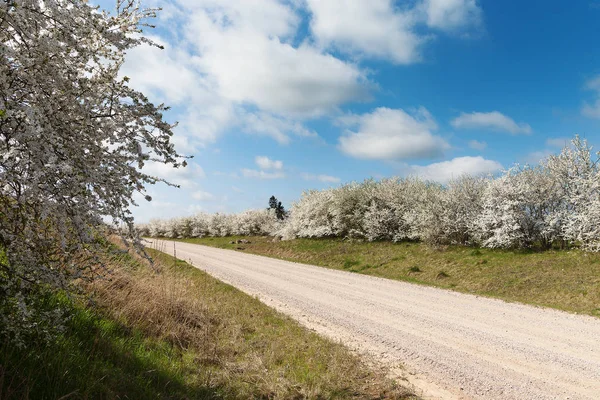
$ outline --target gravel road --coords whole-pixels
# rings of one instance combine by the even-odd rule
[[[463,399],[600,399],[600,319],[506,302],[401,282],[273,259],[239,252],[177,242],[175,248],[177,257],[246,292],[322,334],[342,341],[350,347],[388,365],[403,365],[396,370],[425,398]],[[173,242],[153,241],[149,246],[173,254]]]

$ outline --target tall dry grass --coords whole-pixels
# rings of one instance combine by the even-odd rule
[[[97,303],[110,317],[142,331],[147,335],[168,342],[182,351],[185,357],[192,357],[198,368],[196,383],[216,390],[226,398],[298,399],[305,398],[323,399],[327,398],[410,398],[412,393],[387,379],[384,371],[370,368],[343,346],[320,337],[247,295],[170,256],[152,251],[156,263],[151,267],[141,260],[127,267],[114,263],[109,279],[97,281],[91,285]]]

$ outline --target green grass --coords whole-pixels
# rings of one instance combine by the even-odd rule
[[[421,243],[360,242],[337,239],[299,239],[287,241],[272,242],[271,238],[261,237],[248,237],[251,243],[243,246],[245,252],[392,279],[428,285],[507,300],[555,308],[578,313],[600,316],[600,254],[588,253],[577,250],[550,250],[545,252],[480,249],[457,246],[433,248]],[[227,243],[238,238],[210,238],[182,239],[187,242],[232,249],[236,247]]]
[[[386,371],[369,367],[342,345],[319,336],[253,298],[170,256],[151,251],[157,262],[153,265],[124,253],[112,253],[108,264],[114,269],[110,280],[99,281],[85,288],[94,295],[92,303],[85,297],[70,300],[59,294],[52,298],[71,313],[72,318],[67,324],[66,331],[48,345],[32,341],[22,348],[4,344],[0,345],[0,399],[278,399],[415,398],[408,391],[386,377]]]
[[[29,343],[27,348],[21,349],[5,343],[0,350],[0,374],[2,382],[0,386],[0,397],[4,399],[56,399],[60,398],[81,399],[111,399],[124,397],[133,399],[168,398],[214,398],[217,393],[214,389],[205,387],[197,382],[197,366],[180,350],[166,342],[145,336],[142,332],[115,321],[80,305],[62,299],[62,307],[71,309],[72,317],[67,326],[67,330],[51,343],[42,345]]]

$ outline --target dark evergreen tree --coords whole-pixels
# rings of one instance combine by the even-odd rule
[[[277,200],[276,196],[271,196],[269,200],[269,209],[274,209],[277,217],[277,219],[281,220],[285,219],[286,215],[286,212],[281,202]]]

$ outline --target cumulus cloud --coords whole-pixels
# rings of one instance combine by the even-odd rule
[[[470,148],[481,151],[485,149],[487,147],[487,143],[483,141],[471,140],[468,144]]]
[[[149,36],[151,40],[165,48],[161,50],[154,46],[143,44],[128,51],[126,61],[120,71],[120,75],[129,77],[133,86],[139,90],[156,98],[174,105],[189,100],[190,96],[199,95],[203,93],[202,89],[203,79],[198,75],[198,71],[192,66],[190,54],[182,49],[170,46],[168,42],[158,36]]]
[[[243,177],[249,178],[266,179],[280,179],[285,177],[285,174],[281,171],[268,172],[263,170],[246,169],[242,169],[241,172]]]
[[[532,131],[531,127],[525,123],[517,123],[511,118],[497,111],[490,112],[483,112],[461,113],[461,115],[451,121],[451,125],[459,129],[487,129],[495,131],[506,132],[513,134],[530,134]]]
[[[341,60],[306,43],[294,48],[286,39],[296,33],[299,18],[290,6],[277,2],[260,0],[258,4],[241,1],[202,1],[186,2],[190,10],[189,22],[186,26],[186,36],[201,56],[197,58],[197,65],[216,82],[221,96],[241,104],[251,104],[269,112],[309,116],[321,115],[348,101],[364,99],[367,95],[365,74],[357,66]],[[255,12],[265,12],[266,16],[256,17]]]
[[[194,57],[184,46],[172,45],[163,38],[151,36],[151,40],[165,47],[161,49],[145,44],[130,50],[127,54],[126,60],[121,71],[121,76],[128,76],[131,80],[131,85],[149,96],[152,101],[165,103],[178,109],[175,113],[175,119],[179,121],[179,126],[175,128],[176,135],[174,139],[178,148],[192,150],[215,141],[223,129],[236,121],[232,103],[218,94],[216,86],[206,77],[194,62]]]
[[[342,50],[361,53],[374,57],[388,59],[400,64],[406,64],[418,61],[420,57],[418,47],[426,40],[413,32],[414,17],[409,11],[395,10],[391,2],[387,0],[358,1],[351,4],[346,1],[336,0],[325,1],[319,0],[306,0],[313,17],[310,24],[313,34],[323,44],[333,46]]]
[[[239,129],[246,133],[270,137],[282,144],[288,144],[293,138],[316,137],[316,133],[302,125],[305,119],[324,115],[351,101],[362,101],[368,99],[372,85],[364,71],[354,63],[342,60],[306,42],[293,44],[301,22],[297,5],[273,0],[177,0],[167,4],[167,13],[158,15],[171,29],[151,38],[166,49],[144,45],[131,50],[128,54],[122,72],[131,78],[132,86],[150,95],[151,99],[174,107],[173,116],[180,123],[176,129],[178,147],[193,151],[215,141],[225,132],[232,129]]]
[[[482,156],[472,157],[458,157],[448,161],[445,161],[424,166],[413,165],[409,167],[410,174],[421,177],[426,180],[436,181],[442,183],[446,183],[453,179],[466,174],[473,176],[483,175],[497,172],[502,169],[502,165],[496,161],[484,159]]]
[[[283,168],[283,162],[278,160],[272,160],[269,158],[265,156],[257,156],[255,159],[256,164],[258,165],[260,169],[265,170],[282,170]]]
[[[319,137],[317,133],[307,128],[301,123],[288,118],[280,117],[264,112],[253,112],[239,111],[240,119],[239,126],[245,132],[252,133],[272,138],[281,144],[288,144],[291,140],[290,135],[301,137],[310,137],[314,138]]]
[[[130,50],[122,73],[131,77],[133,86],[151,95],[151,99],[177,107],[173,118],[181,123],[176,129],[178,145],[191,151],[216,141],[224,132],[235,129],[272,138],[280,144],[286,144],[295,139],[318,136],[315,132],[305,127],[303,122],[308,118],[319,117],[336,112],[347,103],[368,100],[374,84],[369,80],[369,73],[354,62],[337,56],[341,52],[389,60],[395,63],[411,63],[421,60],[420,47],[432,38],[431,29],[449,30],[461,26],[470,26],[480,13],[475,0],[419,0],[403,6],[395,6],[391,0],[377,0],[348,3],[342,0],[317,1],[313,0],[285,2],[276,0],[175,0],[166,4],[156,4],[166,8],[158,17],[170,28],[152,39],[165,47],[163,51],[146,45]],[[310,25],[309,37],[304,37],[303,20],[306,16]]]
[[[453,31],[481,24],[481,10],[475,0],[424,0],[400,6],[389,0],[377,0],[348,2],[344,0],[307,0],[306,3],[312,15],[310,25],[312,33],[321,45],[333,47],[342,52],[358,54],[370,57],[386,59],[398,64],[410,64],[421,60],[421,46],[432,38],[431,34],[423,31],[423,26],[444,31]]]
[[[590,104],[590,103],[585,102],[583,106],[581,111],[584,116],[591,118],[600,119],[600,74],[596,77],[591,79],[586,82],[585,87],[587,90],[594,91],[596,95],[596,100]]]
[[[379,108],[368,114],[346,116],[338,121],[343,124],[356,126],[356,130],[347,129],[345,133],[339,138],[339,147],[341,151],[353,157],[363,159],[396,160],[434,158],[443,154],[450,146],[443,138],[432,133],[438,128],[431,114],[422,106],[410,114],[401,109]]]
[[[283,162],[279,160],[273,160],[265,156],[255,156],[255,162],[259,169],[246,169],[248,168],[241,169],[241,175],[246,178],[265,179],[278,179],[285,178],[285,174],[283,171]]]
[[[445,31],[454,31],[468,27],[481,25],[482,21],[482,11],[476,0],[426,0],[421,4],[426,14],[427,24],[430,27],[439,29]]]
[[[325,183],[338,183],[342,180],[340,178],[328,175],[322,174],[317,175],[304,173],[306,174],[302,174],[302,178],[305,180],[315,181],[313,180],[319,181]]]

